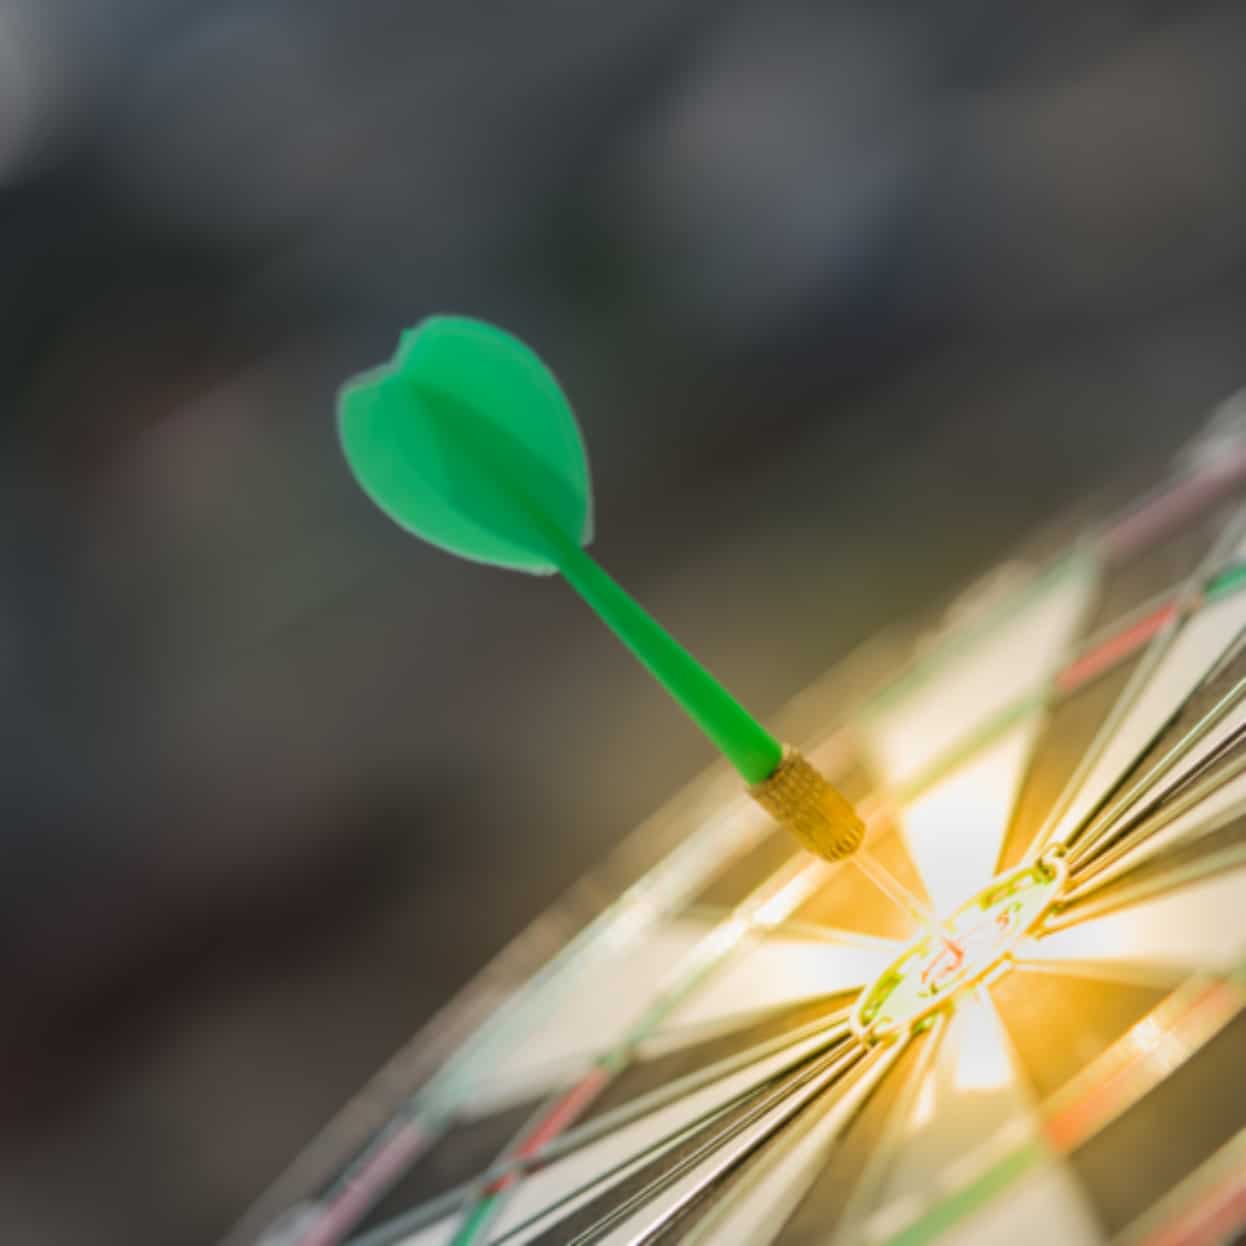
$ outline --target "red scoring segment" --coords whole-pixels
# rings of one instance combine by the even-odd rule
[[[613,1071],[601,1064],[593,1067],[582,1079],[549,1105],[532,1125],[522,1134],[510,1153],[510,1158],[519,1161],[534,1158],[548,1145],[574,1124],[612,1080]],[[518,1181],[520,1173],[512,1170],[487,1187],[486,1194],[490,1196],[503,1192]]]
[[[1072,692],[1132,655],[1178,618],[1181,612],[1179,600],[1173,599],[1081,655],[1055,676],[1055,686],[1062,693]]]

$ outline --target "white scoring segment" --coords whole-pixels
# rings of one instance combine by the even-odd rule
[[[1041,580],[1025,589],[1018,602],[1000,607],[1002,617],[965,634],[951,633],[928,659],[932,669],[910,676],[911,689],[901,684],[882,694],[875,706],[867,710],[865,733],[884,778],[895,786],[918,775],[975,728],[1029,694],[1040,690],[1067,650],[1092,596],[1093,574],[1088,560],[1074,559],[1047,572]]]
[[[874,979],[899,953],[902,945],[886,939],[840,943],[833,940],[802,941],[771,936],[741,951],[673,1013],[668,1024],[682,1028],[714,1022],[748,1010],[790,1003],[863,986]]]
[[[992,879],[1004,833],[1041,722],[1035,717],[1014,728],[904,808],[899,819],[910,851],[938,915],[948,914]]]
[[[549,1011],[473,1083],[472,1091],[462,1110],[466,1116],[489,1114],[548,1092],[573,1079],[577,1072],[621,1037],[651,1003],[662,983],[707,935],[707,926],[691,921],[670,921],[656,928],[646,938],[621,946],[614,954],[602,957],[592,972],[583,975],[575,990],[564,994]]]
[[[931,671],[912,677],[912,688],[896,686],[867,713],[864,732],[883,776],[893,787],[914,779],[983,724],[1041,690],[1068,650],[1092,596],[1093,574],[1089,561],[1075,558],[1050,571],[976,635],[952,635],[942,642],[943,656],[933,655]],[[968,762],[933,785],[902,811],[900,825],[937,913],[948,912],[992,878],[1008,819],[1042,722],[1031,714]]]

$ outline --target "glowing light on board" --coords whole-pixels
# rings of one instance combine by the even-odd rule
[[[971,891],[986,884],[993,873],[1007,820],[1030,748],[1032,726],[1014,729],[974,761],[935,786],[905,809],[901,820],[906,839],[937,912],[950,912]]]
[[[868,1041],[902,1036],[953,999],[958,992],[981,981],[1025,938],[1054,902],[1068,874],[1063,859],[1055,856],[1009,870],[962,904],[942,924],[942,933],[925,932],[910,942],[862,994],[851,1021],[858,1035]]]
[[[920,1089],[909,1126],[909,1133],[916,1134],[934,1118],[936,1102],[936,1079],[932,1070],[925,1078]]]
[[[1000,1090],[1013,1081],[1013,1070],[1003,1029],[992,1007],[979,990],[979,1007],[968,1008],[959,1013],[958,1046],[953,1082],[959,1090],[986,1092]]]

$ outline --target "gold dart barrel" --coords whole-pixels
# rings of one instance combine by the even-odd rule
[[[749,788],[750,794],[773,818],[787,828],[807,850],[832,862],[855,853],[862,841],[866,827],[848,801],[794,748],[785,745],[781,763],[766,780]]]

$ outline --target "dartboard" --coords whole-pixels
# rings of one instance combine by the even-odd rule
[[[1230,1240],[1246,1222],[1246,418],[1231,404],[1168,465],[1045,531],[927,620],[872,642],[796,700],[778,724],[863,811],[868,853],[944,921],[949,938],[917,925],[853,864],[814,859],[767,819],[724,766],[708,772],[617,847],[601,867],[522,934],[333,1123],[237,1231],[236,1240],[286,1246],[480,1246],[505,1243],[979,1244],[1206,1243]]]

